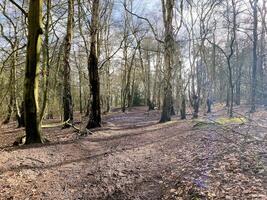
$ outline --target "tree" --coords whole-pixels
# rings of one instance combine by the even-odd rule
[[[258,19],[257,8],[258,10],[257,3],[258,5],[258,0],[251,0],[250,2],[253,10],[253,58],[252,71],[252,75],[251,92],[251,108],[250,112],[255,112],[256,110],[256,105],[255,107],[256,99],[257,79],[256,74],[257,76],[257,52],[258,34],[257,36]]]
[[[217,44],[216,44],[212,42],[207,38],[206,38],[210,44],[215,45],[215,47],[219,49],[226,59],[226,61],[228,72],[228,78],[227,97],[227,106],[229,106],[229,113],[229,117],[233,117],[233,112],[234,92],[234,84],[233,73],[232,58],[234,54],[234,45],[236,40],[236,36],[235,32],[236,28],[236,18],[237,14],[236,9],[236,4],[235,0],[231,0],[231,6],[233,10],[232,21],[232,27],[231,24],[230,18],[229,14],[227,14],[227,32],[228,30],[227,37],[228,49],[229,50],[225,50]],[[230,6],[227,1],[227,13],[230,13],[229,12]],[[229,38],[230,36],[230,40]]]
[[[88,129],[98,127],[102,126],[101,125],[101,117],[100,96],[100,85],[98,67],[98,49],[96,48],[99,48],[98,42],[99,20],[100,15],[99,14],[99,0],[94,0],[92,6],[91,27],[90,34],[91,38],[90,47],[90,52],[88,60],[89,83],[91,93],[90,106],[89,120],[86,127]]]
[[[259,10],[261,17],[261,36],[259,41],[260,41],[259,66],[258,75],[259,73],[260,78],[259,82],[260,94],[261,103],[266,105],[267,99],[265,99],[266,91],[265,83],[266,79],[265,74],[264,65],[266,62],[266,30],[266,18],[267,14],[266,5],[267,2],[265,0],[263,3],[262,9],[259,9]]]
[[[173,53],[172,55],[173,49],[174,40],[173,35],[173,28],[172,26],[173,16],[174,0],[162,0],[162,4],[163,18],[165,32],[164,35],[164,64],[165,68],[164,79],[164,93],[163,104],[160,122],[163,123],[171,120],[172,96],[172,86],[171,81],[172,75],[172,71]]]
[[[46,18],[44,35],[45,35],[43,51],[43,66],[44,64],[43,71],[43,93],[42,106],[40,112],[40,118],[41,122],[44,115],[47,104],[48,94],[49,79],[50,67],[50,60],[49,41],[49,34],[50,18],[51,12],[50,14],[51,6],[51,0],[47,0],[46,5]]]
[[[74,123],[73,122],[73,107],[71,91],[71,75],[70,58],[70,54],[72,41],[73,33],[74,11],[74,0],[68,0],[68,15],[67,28],[67,32],[65,38],[65,43],[64,62],[64,66],[63,93],[63,101],[64,121],[69,121],[70,124]],[[63,128],[66,128],[70,126],[65,124]]]
[[[42,23],[42,12],[43,0],[29,0],[28,27],[28,38],[27,53],[25,74],[24,87],[24,103],[25,117],[26,139],[26,144],[35,143],[44,143],[41,135],[40,126],[39,112],[38,101],[38,93],[39,71],[40,60],[41,44],[41,35],[43,31],[41,27]]]

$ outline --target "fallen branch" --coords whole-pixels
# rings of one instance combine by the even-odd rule
[[[68,118],[68,120],[61,123],[53,124],[51,124],[41,125],[41,128],[52,128],[60,126],[69,125],[70,118],[69,120]]]
[[[50,124],[52,125],[46,124],[48,125],[43,125],[40,127],[45,128],[52,128],[60,126],[64,126],[62,127],[67,126],[71,127],[78,133],[79,133],[80,136],[84,136],[89,134],[92,135],[93,133],[93,132],[87,129],[83,130],[82,130],[73,124],[68,122],[71,120],[69,118],[68,120],[61,123],[55,124]]]
[[[73,128],[79,135],[80,136],[85,136],[89,134],[90,135],[94,134],[93,133],[93,132],[87,129],[86,128],[82,130],[73,124],[68,122],[65,124]]]

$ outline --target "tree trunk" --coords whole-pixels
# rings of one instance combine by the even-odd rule
[[[261,30],[260,49],[260,53],[259,68],[260,84],[259,82],[261,94],[260,96],[261,102],[265,106],[267,101],[266,96],[266,73],[265,75],[266,67],[266,45],[266,27],[267,29],[266,22],[267,15],[266,4],[267,2],[265,1],[264,0],[263,5],[261,11],[261,16],[262,20],[261,25]]]
[[[257,44],[258,40],[257,29],[258,24],[257,7],[258,0],[254,0],[253,3],[253,5],[251,5],[253,9],[253,26],[254,24],[253,31],[253,57],[252,74],[251,92],[251,108],[250,112],[255,112],[256,110],[256,105],[255,107],[256,102],[256,98],[257,80],[257,76],[256,78],[257,72]]]
[[[8,106],[7,113],[5,120],[4,119],[3,124],[8,124],[10,121],[11,117],[13,113],[13,110],[15,102],[15,98],[14,94],[15,94],[13,90],[13,87],[15,84],[13,77],[14,75],[14,67],[13,65],[10,69],[10,72],[9,87],[12,89],[8,92],[10,93],[9,98],[9,102]]]
[[[123,54],[124,62],[124,67],[123,65],[124,69],[122,74],[123,78],[122,76],[122,81],[121,98],[121,108],[122,112],[125,112],[126,106],[126,95],[125,93],[127,92],[125,88],[124,86],[123,88],[124,84],[126,87],[127,81],[127,77],[126,79],[127,75],[128,65],[128,59],[127,42],[127,38],[124,42]],[[124,33],[124,38],[126,34],[127,34],[125,30]],[[126,22],[125,23],[126,25]]]
[[[134,63],[136,51],[136,48],[135,48],[133,53],[129,67],[129,69],[127,71],[126,83],[124,96],[125,102],[127,98],[127,106],[128,108],[131,107],[131,92],[130,94],[131,79],[132,77],[131,76]]]
[[[234,93],[233,77],[232,69],[231,64],[230,58],[231,58],[230,56],[227,60],[228,67],[229,73],[229,95],[228,104],[230,99],[229,116],[232,117],[233,117],[233,109]]]
[[[70,56],[71,46],[73,34],[74,8],[74,0],[68,0],[68,16],[67,29],[67,33],[65,37],[65,44],[64,63],[64,69],[63,98],[63,121],[69,121],[72,125],[73,121],[73,108],[71,90],[71,79]],[[64,125],[63,129],[64,128],[71,127],[68,125]]]
[[[89,56],[88,61],[88,68],[90,85],[91,95],[91,102],[90,108],[89,119],[88,123],[86,127],[87,129],[99,127],[101,126],[101,117],[100,96],[100,84],[98,70],[98,59],[97,48],[99,48],[97,45],[97,38],[99,27],[99,0],[94,0],[93,3],[92,7],[91,28],[91,47]]]
[[[80,54],[76,55],[75,56],[75,52],[74,55],[76,67],[78,71],[78,76],[79,84],[78,82],[79,92],[79,111],[81,115],[83,113],[82,98],[82,68],[80,64],[77,59],[77,55],[79,60],[80,60]]]
[[[108,62],[106,69],[106,91],[107,89],[106,93],[107,91],[106,98],[106,112],[109,113],[110,111],[110,103],[111,92],[110,79],[111,79],[110,75],[111,77],[110,72],[110,64],[112,63]]]
[[[186,103],[185,96],[186,95],[182,94],[182,99],[181,97],[182,101],[180,111],[182,121],[184,119],[186,119]]]
[[[237,74],[238,78],[237,76],[236,87],[236,105],[240,105],[241,101],[241,64],[238,64]]]
[[[171,120],[172,97],[172,86],[171,82],[172,74],[172,66],[173,60],[172,56],[173,50],[173,45],[174,41],[173,36],[173,26],[172,28],[173,14],[174,0],[165,0],[167,1],[162,0],[163,16],[165,32],[164,45],[165,48],[164,55],[165,74],[164,91],[163,105],[160,122],[163,123]]]
[[[47,103],[48,95],[49,74],[50,67],[49,58],[50,60],[49,43],[49,32],[50,18],[51,12],[50,14],[51,4],[51,0],[47,0],[46,4],[46,15],[45,32],[45,36],[43,48],[43,56],[44,64],[43,62],[44,67],[43,72],[43,99],[42,106],[40,112],[40,120],[44,119],[43,118]]]
[[[192,100],[193,98],[193,104],[192,102],[193,106],[193,110],[194,109],[193,113],[193,117],[191,118],[195,119],[198,118],[199,106],[200,100],[198,96],[197,95],[193,95]]]
[[[159,93],[160,87],[160,82],[159,78],[160,68],[159,70],[160,66],[161,59],[160,56],[160,48],[158,45],[156,58],[155,71],[153,87],[152,101],[155,107],[156,106],[160,107],[160,105],[158,105],[157,97],[160,96],[160,91]]]
[[[133,74],[131,86],[131,93],[130,97],[131,95],[130,103],[130,107],[134,106],[133,105],[133,103],[135,91],[136,88],[134,87],[136,87],[135,84],[136,68],[136,66],[133,71]]]
[[[240,62],[239,61],[239,47],[237,42],[235,42],[235,49],[236,53],[235,64],[237,68],[236,73],[236,83],[235,87],[236,91],[235,97],[236,95],[235,101],[236,105],[240,105],[241,101],[241,70],[242,66]]]
[[[43,141],[41,136],[40,127],[40,121],[38,115],[38,92],[39,70],[40,59],[41,41],[41,37],[40,37],[43,32],[41,27],[42,21],[42,10],[43,0],[29,0],[28,27],[28,39],[27,54],[25,74],[24,87],[24,104],[25,116],[26,138],[26,144],[35,143],[42,143]]]
[[[25,127],[25,115],[24,104],[25,106],[24,101],[22,101],[21,105],[18,109],[17,119],[18,123],[18,128]]]
[[[147,70],[145,70],[146,72],[146,96],[147,100],[146,101],[148,108],[148,110],[154,110],[154,105],[152,101],[151,100],[151,76],[150,78],[151,70],[151,62],[150,60],[151,58],[148,51],[147,52]]]
[[[265,91],[264,82],[264,68],[265,68],[264,64],[266,63],[265,58],[265,47],[266,43],[265,36],[266,32],[264,27],[262,27],[260,43],[260,51],[259,68],[259,82],[260,100],[261,104],[264,104],[264,95]]]

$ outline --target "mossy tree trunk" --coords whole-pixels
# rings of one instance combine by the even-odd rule
[[[90,31],[91,39],[90,52],[88,60],[88,67],[90,87],[91,94],[90,107],[89,120],[87,126],[85,127],[89,129],[91,128],[100,127],[101,125],[101,117],[100,96],[100,85],[98,69],[98,53],[97,48],[99,48],[98,45],[97,39],[99,28],[99,9],[100,5],[99,0],[94,0],[93,3],[92,7],[91,28],[91,33]]]
[[[47,0],[46,5],[46,15],[45,32],[44,34],[45,36],[43,48],[43,70],[43,93],[42,106],[40,112],[40,120],[42,120],[44,115],[47,103],[48,95],[49,78],[50,70],[50,60],[49,41],[49,34],[50,18],[51,12],[50,14],[51,6],[51,0]]]
[[[42,143],[42,139],[40,129],[40,121],[38,115],[38,91],[39,69],[40,60],[41,40],[41,35],[43,32],[41,27],[42,21],[42,10],[43,0],[29,0],[28,27],[28,37],[27,54],[25,74],[24,87],[24,103],[25,117],[26,139],[26,144],[35,143]]]

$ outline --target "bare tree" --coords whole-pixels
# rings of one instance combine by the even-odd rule
[[[257,54],[258,36],[257,30],[258,24],[258,11],[257,3],[258,5],[258,0],[250,0],[250,3],[253,10],[253,57],[252,74],[251,93],[251,108],[250,112],[255,112],[256,110],[256,99],[257,81],[257,76],[256,78],[257,72],[257,61],[258,63]]]
[[[90,103],[91,103],[90,107],[89,120],[86,127],[88,129],[98,127],[102,126],[101,125],[101,116],[100,95],[100,85],[98,67],[98,48],[100,48],[98,44],[99,21],[100,16],[99,13],[100,5],[99,0],[94,0],[92,6],[91,26],[90,35],[91,37],[90,52],[88,60],[88,68],[90,85],[91,97]]]
[[[44,115],[47,104],[48,94],[49,79],[50,67],[50,60],[49,41],[49,33],[50,19],[51,1],[52,0],[47,0],[46,5],[46,18],[44,34],[45,36],[44,40],[43,55],[43,61],[44,59],[43,67],[44,65],[43,72],[43,93],[42,106],[40,110],[40,120],[42,120]]]
[[[42,12],[43,4],[42,0],[29,0],[28,27],[28,37],[27,56],[26,67],[25,71],[24,92],[24,104],[25,116],[26,138],[26,144],[33,143],[42,143],[43,141],[41,134],[40,127],[39,111],[38,102],[38,97],[39,67],[40,63],[41,41],[41,35],[43,32],[41,27],[42,23]]]
[[[163,104],[160,122],[166,122],[171,120],[172,98],[172,86],[171,82],[173,67],[172,68],[173,58],[173,54],[172,54],[174,46],[173,29],[172,23],[173,19],[174,0],[162,0],[162,4],[163,18],[165,32],[164,35],[164,64],[165,68],[164,71],[164,93]]]
[[[74,123],[73,122],[73,105],[71,91],[71,75],[70,58],[70,54],[72,41],[73,35],[73,29],[74,23],[73,25],[74,17],[74,0],[68,0],[68,15],[67,28],[67,32],[65,38],[65,45],[64,60],[64,64],[63,91],[63,106],[64,116],[63,120],[65,121],[69,121],[70,124]],[[69,127],[69,125],[65,124],[63,128]]]

